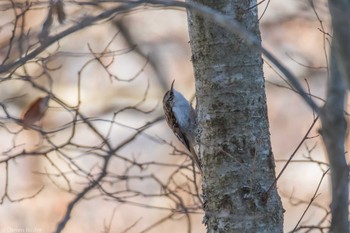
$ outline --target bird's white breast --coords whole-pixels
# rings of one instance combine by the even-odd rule
[[[189,127],[190,121],[190,115],[193,110],[191,105],[190,104],[181,93],[180,93],[175,90],[174,91],[174,98],[173,113],[174,113],[178,123],[182,128],[185,127]]]

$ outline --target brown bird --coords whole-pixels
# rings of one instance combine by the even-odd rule
[[[163,98],[163,107],[165,115],[165,118],[169,126],[180,141],[183,143],[190,153],[190,158],[192,159],[202,173],[201,167],[201,163],[195,149],[196,141],[195,142],[197,123],[196,112],[191,105],[180,92],[176,91],[173,87],[175,80],[171,84],[170,90],[166,92]]]
[[[48,96],[44,97],[41,97],[34,101],[25,112],[23,115],[22,119],[24,128],[26,128],[30,127],[35,123],[39,121],[43,117],[45,113],[48,108],[48,104],[50,97]]]

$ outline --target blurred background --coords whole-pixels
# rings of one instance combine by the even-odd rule
[[[69,203],[105,171],[101,184],[94,187],[76,205],[63,232],[186,232],[189,226],[193,232],[203,232],[201,204],[197,192],[201,185],[199,174],[194,182],[191,163],[184,154],[186,150],[171,132],[163,118],[162,97],[175,78],[175,88],[184,94],[187,99],[194,99],[195,90],[186,16],[186,11],[182,9],[144,6],[117,15],[112,19],[99,21],[90,26],[63,37],[13,72],[1,74],[0,91],[1,112],[0,147],[1,152],[0,163],[0,232],[53,232],[65,214]],[[307,132],[315,120],[315,116],[270,64],[265,61],[264,70],[265,74],[272,146],[276,162],[276,175],[281,170],[287,160],[301,143],[292,162],[277,183],[285,211],[285,232],[291,232],[305,211],[312,197],[317,197],[306,212],[299,226],[328,226],[329,191],[328,174],[317,189],[324,173],[328,168],[318,131],[318,121],[306,137]],[[316,1],[314,7],[307,1],[274,1],[263,1],[258,5],[263,45],[296,75],[305,88],[322,104],[326,86],[330,23],[326,1]],[[88,19],[88,15],[97,15],[118,5],[110,3],[98,4],[94,2],[65,1],[63,6],[65,16],[60,20],[60,1],[14,1],[0,0],[0,60],[3,65],[13,62],[48,42],[48,35],[56,35]],[[19,121],[37,99],[52,94],[45,114],[41,121],[24,130]],[[43,23],[50,26],[43,29]]]

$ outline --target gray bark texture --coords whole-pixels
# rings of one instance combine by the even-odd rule
[[[341,75],[345,80],[349,90],[350,88],[350,42],[349,44],[350,38],[350,29],[349,25],[350,19],[350,0],[329,0],[328,2],[331,15],[332,19],[333,35],[332,41],[334,53],[333,56],[335,56],[337,60],[337,64],[339,71]]]
[[[349,177],[348,179],[349,170],[345,156],[345,143],[347,127],[346,120],[344,116],[344,111],[346,92],[345,80],[342,79],[342,73],[338,65],[340,57],[336,56],[335,42],[333,39],[332,43],[330,65],[330,76],[328,81],[327,94],[327,101],[320,113],[320,117],[322,124],[322,130],[320,131],[326,148],[331,171],[332,191],[332,197],[331,212],[332,216],[331,225],[331,233],[349,233],[349,223],[348,218],[349,214],[348,205],[349,193],[348,188]]]
[[[198,123],[198,140],[203,169],[203,190],[205,215],[204,220],[208,232],[245,232],[276,233],[283,232],[283,208],[275,186],[269,189],[275,178],[274,168],[275,168],[273,155],[271,150],[265,91],[264,87],[263,64],[260,52],[247,46],[245,41],[193,12],[188,11],[188,19],[193,66],[195,71]],[[260,38],[256,5],[256,1],[224,0],[204,0],[199,2],[217,10],[239,21],[246,28]]]
[[[349,200],[349,169],[345,155],[345,146],[347,126],[344,114],[344,109],[346,97],[346,84],[348,89],[350,88],[350,33],[350,29],[349,25],[350,19],[350,0],[328,0],[332,20],[333,34],[332,41],[330,67],[330,76],[328,82],[327,97],[327,101],[320,114],[322,125],[322,135],[328,155],[331,170],[332,190],[332,195],[331,212],[332,216],[331,225],[331,233],[349,233]]]

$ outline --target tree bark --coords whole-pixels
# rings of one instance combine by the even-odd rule
[[[283,232],[283,208],[275,186],[269,189],[275,179],[273,154],[271,149],[265,92],[264,88],[263,63],[260,52],[247,46],[244,41],[195,13],[188,12],[188,21],[192,52],[192,60],[195,72],[198,122],[198,139],[204,174],[203,181],[204,208],[205,212],[204,222],[207,226],[208,232],[264,232],[268,233]],[[198,2],[213,8],[241,22],[248,30],[253,32],[260,39],[256,5],[256,1],[222,0],[203,0]]]
[[[333,35],[332,42],[333,55],[337,60],[337,68],[342,77],[345,81],[350,90],[350,62],[349,64],[350,56],[350,31],[349,27],[350,17],[350,0],[329,0],[328,2],[331,15],[332,19]]]
[[[349,169],[345,155],[345,145],[347,125],[344,113],[344,109],[346,97],[346,86],[350,90],[350,66],[349,62],[350,58],[350,31],[349,27],[350,15],[350,0],[329,0],[329,9],[331,14],[333,31],[330,66],[330,76],[328,81],[327,96],[327,101],[320,114],[322,125],[322,135],[328,155],[331,171],[332,189],[332,193],[331,214],[332,212],[331,229],[331,233],[349,233],[349,222],[348,218],[349,214]]]
[[[322,128],[321,132],[329,160],[331,170],[332,192],[332,197],[331,212],[332,216],[331,225],[331,233],[349,233],[349,223],[348,218],[349,214],[348,205],[349,194],[348,187],[349,177],[348,179],[349,169],[346,161],[345,152],[345,143],[347,127],[344,111],[346,92],[346,88],[345,81],[342,77],[342,72],[340,71],[338,59],[341,59],[336,54],[335,45],[335,41],[332,41],[330,65],[330,76],[328,80],[327,95],[327,101],[320,113],[320,117],[322,124]]]

